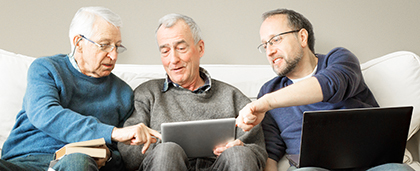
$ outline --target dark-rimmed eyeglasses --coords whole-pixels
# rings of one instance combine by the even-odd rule
[[[301,30],[291,30],[293,31],[289,31],[278,34],[269,39],[267,42],[261,44],[256,48],[258,49],[260,53],[266,53],[266,50],[269,43],[272,47],[272,45],[280,43],[282,39],[281,36],[282,35],[288,34],[291,33],[298,32]]]
[[[107,44],[99,44],[87,38],[83,35],[79,35],[83,38],[96,45],[100,49],[105,52],[109,52],[108,53],[114,50],[115,49],[116,49],[117,54],[122,53],[127,50],[123,45],[116,45],[118,46]]]

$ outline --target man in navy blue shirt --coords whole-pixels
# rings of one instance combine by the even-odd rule
[[[263,22],[260,28],[260,35],[262,44],[258,47],[261,53],[265,53],[268,60],[277,76],[263,85],[258,96],[259,99],[249,104],[242,109],[237,120],[237,125],[246,131],[261,123],[263,127],[267,150],[269,157],[267,163],[266,170],[277,170],[277,162],[286,154],[299,154],[302,120],[304,111],[340,109],[371,107],[377,107],[378,105],[373,95],[365,83],[363,78],[358,59],[349,51],[343,48],[335,48],[325,55],[316,54],[314,50],[314,35],[311,23],[302,15],[292,10],[278,9],[263,14]],[[406,164],[386,164],[370,169],[413,170]],[[312,168],[316,170],[326,170],[322,168]],[[296,169],[293,165],[289,170]]]

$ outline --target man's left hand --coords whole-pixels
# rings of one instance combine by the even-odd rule
[[[213,151],[213,153],[217,156],[219,156],[222,152],[231,147],[236,146],[243,146],[244,144],[241,140],[237,139],[236,140],[220,146],[217,146]]]
[[[99,170],[101,167],[105,166],[106,163],[111,155],[111,151],[109,149],[106,145],[102,145],[102,146],[96,148],[101,148],[106,149],[106,157],[104,158],[94,158],[95,161],[98,167]]]

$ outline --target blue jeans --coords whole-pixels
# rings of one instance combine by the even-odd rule
[[[54,156],[53,154],[43,154],[41,155],[29,155],[25,157],[20,157],[9,160],[0,159],[0,170],[3,171],[47,171],[51,160],[53,160]],[[60,171],[64,170],[71,171],[97,171],[98,169],[96,163],[93,158],[87,155],[79,153],[74,153],[76,154],[71,154],[64,157],[55,164],[52,168],[56,171]]]
[[[46,171],[48,168],[50,161],[53,160],[53,155],[48,154],[45,154],[41,155],[29,155],[24,157],[20,157],[9,160],[5,161],[7,160],[0,159],[0,170],[3,171]]]
[[[415,171],[411,167],[406,164],[392,163],[387,163],[389,164],[385,164],[370,168],[371,169],[367,169],[367,171]],[[309,167],[301,168],[297,169],[297,168],[293,166],[289,168],[288,171],[329,171],[326,169],[314,167]]]
[[[178,144],[167,142],[169,143],[163,143],[156,146],[151,153],[147,154],[142,163],[139,170],[151,170],[162,171],[160,170],[170,171],[205,170],[228,170],[255,171],[262,170],[262,165],[261,161],[256,161],[258,160],[255,154],[249,148],[242,146],[238,146],[232,147],[224,151],[219,157],[215,158],[199,158],[189,159],[182,148]]]

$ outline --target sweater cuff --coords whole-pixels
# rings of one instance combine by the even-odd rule
[[[112,132],[114,128],[114,126],[110,125],[103,124],[98,130],[100,136],[101,134],[102,136],[105,140],[106,144],[112,144],[112,140],[111,138]]]

